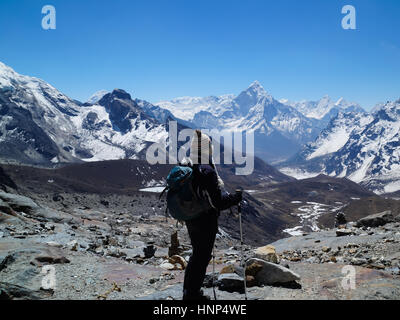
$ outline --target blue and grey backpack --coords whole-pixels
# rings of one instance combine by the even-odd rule
[[[160,198],[165,191],[167,191],[167,210],[172,217],[180,221],[185,221],[193,219],[199,216],[203,212],[209,210],[211,206],[208,201],[200,198],[196,193],[193,187],[193,182],[194,172],[192,168],[188,166],[177,166],[172,169],[167,177],[167,186],[161,194]]]

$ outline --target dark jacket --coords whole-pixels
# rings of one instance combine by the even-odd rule
[[[241,196],[236,194],[232,194],[222,191],[218,183],[218,179],[216,171],[212,165],[206,164],[202,164],[193,166],[194,172],[193,187],[197,194],[203,199],[209,202],[212,207],[211,211],[213,211],[219,215],[219,211],[225,210],[233,206],[238,204],[241,200]]]

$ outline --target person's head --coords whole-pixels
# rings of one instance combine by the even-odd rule
[[[209,136],[203,133],[199,130],[195,130],[193,136],[191,144],[190,153],[190,160],[195,164],[209,164],[213,163],[212,159],[213,149],[212,142]]]
[[[213,156],[213,147],[212,142],[210,137],[199,130],[195,130],[193,136],[191,144],[190,153],[190,161],[194,164],[210,164],[214,169],[217,175],[218,181],[219,186],[223,188],[224,184],[222,180],[219,176],[217,169],[214,163]]]

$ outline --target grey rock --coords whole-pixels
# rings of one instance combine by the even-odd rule
[[[144,249],[146,248],[144,245],[143,247],[133,248],[135,249],[130,249],[126,248],[120,249],[120,253],[121,252],[125,254],[125,259],[128,261],[134,260],[136,258],[145,258],[145,256]]]
[[[144,247],[146,244],[142,241],[134,240],[127,238],[125,239],[127,247],[131,248]]]
[[[382,226],[388,223],[393,222],[395,221],[394,217],[391,211],[385,211],[383,212],[367,216],[357,221],[356,226],[360,228],[363,227],[375,227]]]
[[[14,210],[20,212],[24,212],[28,213],[34,210],[35,210],[39,209],[39,206],[31,199],[27,197],[19,195],[7,193],[0,191],[0,199],[7,203],[9,207],[10,207]]]
[[[366,264],[367,264],[367,260],[362,258],[352,258],[350,261],[351,264],[354,265],[360,266]]]
[[[28,288],[22,286],[9,283],[5,282],[0,282],[0,300],[6,300],[23,299],[36,300],[43,299],[49,296],[49,293],[44,291],[34,291]]]
[[[217,272],[214,273],[210,272],[212,273],[207,273],[205,277],[203,282],[203,286],[206,288],[209,288],[213,286],[213,281],[216,286],[217,284],[219,273]]]
[[[336,235],[337,237],[344,236],[349,236],[354,235],[354,232],[352,230],[346,229],[337,229],[336,231]]]
[[[264,260],[256,258],[251,258],[246,263],[247,267],[253,263],[257,263],[262,265],[262,269],[255,275],[255,279],[256,279],[258,283],[266,285],[276,284],[281,283],[287,283],[295,281],[300,280],[300,276],[291,270],[280,265],[264,261]]]
[[[15,194],[8,193],[0,191],[0,199],[8,204],[14,211],[18,212],[22,212],[31,215],[35,216],[39,220],[44,221],[65,222],[78,221],[78,219],[71,216],[65,213],[57,211],[47,208],[42,208],[31,199],[27,197]]]
[[[319,263],[320,261],[318,257],[311,257],[305,260],[305,261],[309,263]]]
[[[15,261],[15,259],[13,255],[1,255],[0,258],[0,271],[1,271],[7,267],[7,266]]]
[[[235,273],[227,273],[219,275],[218,280],[218,286],[219,290],[231,292],[240,292],[240,293],[244,291],[244,279]]]
[[[163,258],[168,257],[168,248],[158,247],[156,247],[156,252],[155,250],[154,257],[157,258]]]
[[[13,210],[12,209],[8,204],[9,203],[7,203],[1,199],[0,200],[0,211],[1,211],[7,214],[12,214]]]
[[[63,256],[61,252],[57,250],[48,250],[35,257],[31,262],[31,264],[38,266],[42,266],[48,264],[61,264],[70,263],[70,260]]]
[[[153,244],[150,244],[146,246],[143,250],[145,258],[149,258],[153,257],[157,249],[155,248]]]
[[[138,300],[181,300],[183,295],[183,292],[182,285],[175,285],[163,290],[158,290],[148,295],[136,298]]]

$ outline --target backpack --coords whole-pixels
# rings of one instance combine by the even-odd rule
[[[193,187],[193,182],[194,172],[192,168],[187,166],[177,166],[172,169],[167,177],[167,186],[161,194],[160,199],[165,190],[167,193],[167,210],[172,217],[180,221],[187,221],[198,217],[203,212],[211,209],[210,203],[206,200],[199,198]]]

